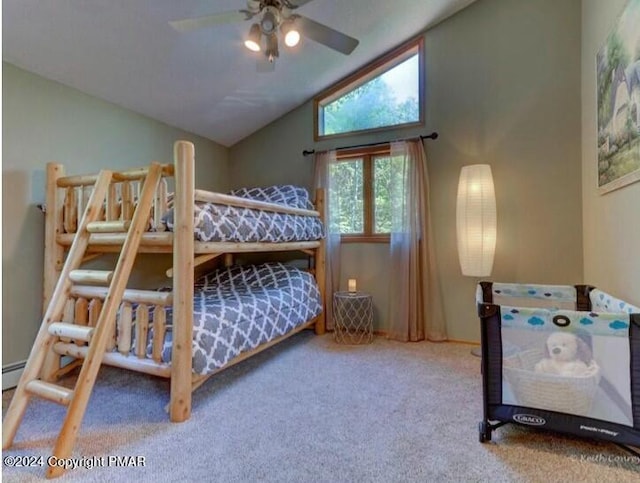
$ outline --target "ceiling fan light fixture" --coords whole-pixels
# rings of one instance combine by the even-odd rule
[[[261,49],[260,43],[261,39],[261,33],[260,24],[254,23],[251,27],[249,35],[245,41],[245,46],[250,50],[254,52],[259,52]]]
[[[300,33],[296,30],[290,30],[285,36],[285,44],[289,47],[294,47],[299,44],[300,38]]]
[[[276,32],[278,27],[280,23],[279,12],[275,7],[271,6],[265,7],[263,16],[260,22],[260,25],[263,33],[268,36]]]
[[[299,31],[295,27],[293,21],[288,21],[282,24],[282,31],[284,35],[284,39],[285,43],[288,47],[294,47],[299,44],[300,39],[300,35]]]

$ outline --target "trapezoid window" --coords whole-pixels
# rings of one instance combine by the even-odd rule
[[[421,37],[404,45],[343,80],[314,99],[314,110],[316,130],[315,135],[316,139],[365,131],[378,130],[391,127],[422,125],[423,119],[423,39]]]

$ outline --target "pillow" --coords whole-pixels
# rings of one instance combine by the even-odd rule
[[[236,189],[229,192],[230,195],[261,201],[286,205],[291,207],[314,210],[315,209],[309,198],[309,193],[305,188],[292,185],[274,185],[274,186],[246,188],[246,187]]]

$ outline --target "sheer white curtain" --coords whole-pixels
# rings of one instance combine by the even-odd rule
[[[429,207],[429,187],[426,158],[422,141],[420,139],[413,141],[397,142],[392,144],[391,151],[392,164],[390,186],[392,218],[392,229],[390,245],[390,279],[389,308],[387,333],[390,338],[403,341],[414,341],[426,339],[437,341],[446,340],[447,336],[435,254]]]
[[[324,215],[326,235],[325,242],[325,275],[326,283],[324,289],[324,304],[327,330],[332,330],[334,326],[333,321],[333,313],[332,294],[339,289],[340,277],[340,236],[338,224],[336,219],[329,208],[331,204],[332,199],[335,195],[335,191],[331,185],[331,167],[336,161],[336,151],[327,151],[321,152],[315,154],[315,173],[314,182],[315,188],[323,188],[325,191],[325,211]]]

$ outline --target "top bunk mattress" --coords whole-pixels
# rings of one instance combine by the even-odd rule
[[[256,242],[279,243],[299,241],[315,241],[324,237],[323,225],[319,217],[285,214],[253,209],[210,203],[196,203],[194,229],[195,240],[203,242]],[[287,185],[262,188],[243,188],[229,192],[231,195],[261,201],[280,204],[295,208],[314,209],[304,188]],[[173,209],[163,217],[163,223],[168,230],[173,230]]]
[[[281,263],[266,263],[258,265],[238,266],[217,270],[197,280],[194,289],[194,305],[192,350],[193,354],[193,373],[204,375],[220,369],[241,354],[288,333],[322,313],[322,303],[319,290],[314,277],[309,273]],[[167,328],[162,353],[162,361],[167,363],[171,361],[172,335],[172,309],[167,307]],[[151,326],[147,341],[147,353],[151,358],[153,330]]]

